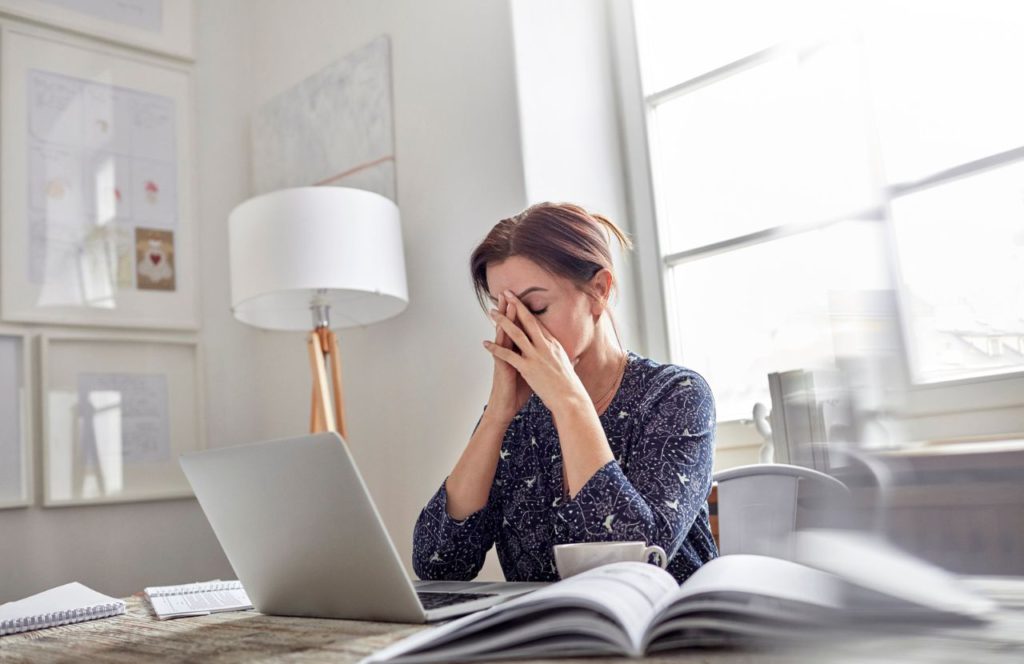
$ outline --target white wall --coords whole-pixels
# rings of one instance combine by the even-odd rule
[[[493,333],[473,294],[468,269],[469,254],[494,223],[526,206],[508,2],[372,0],[283,2],[267,0],[247,4],[251,22],[252,108],[385,32],[391,40],[398,205],[401,211],[410,301],[407,311],[395,318],[364,329],[339,330],[349,436],[354,454],[399,551],[411,569],[411,530],[420,509],[450,470],[466,442],[488,396],[491,360],[479,342]],[[308,423],[309,376],[303,335],[265,333],[260,348],[261,373],[274,378],[263,383],[261,436],[274,437],[301,432]],[[486,574],[501,577],[492,558]]]
[[[605,3],[592,0],[512,0],[511,5],[526,195],[530,203],[545,201],[570,201],[609,217],[635,240],[633,224],[628,212],[625,171],[618,111],[619,103],[610,43],[611,35]],[[621,341],[625,347],[647,356],[648,346],[638,326],[639,316],[634,254],[617,252],[618,244],[614,239],[612,245],[619,285],[619,297],[613,301],[613,310]],[[668,357],[654,357],[665,362]]]
[[[233,321],[229,309],[226,233],[226,216],[231,207],[248,193],[247,136],[244,123],[248,95],[248,34],[237,26],[243,3],[238,0],[199,3],[197,62],[195,68],[197,203],[197,221],[202,287],[201,298],[203,326],[199,336],[206,353],[207,439],[211,445],[235,444],[259,437],[261,424],[256,414],[261,412],[260,368],[250,360],[258,351],[259,333]],[[121,596],[140,591],[143,587],[231,575],[231,571],[203,514],[194,499],[116,505],[54,508],[35,507],[0,511],[0,601],[18,598],[75,579],[105,593]],[[36,441],[37,506],[41,501],[41,468]]]
[[[495,222],[542,198],[577,200],[609,215],[628,229],[616,124],[611,98],[603,9],[576,0],[551,14],[557,22],[544,26],[537,7],[517,7],[515,21],[509,1],[431,0],[203,0],[197,3],[198,52],[196,66],[198,210],[203,312],[202,342],[206,350],[208,443],[217,446],[304,433],[308,420],[309,380],[304,335],[256,331],[232,320],[229,308],[226,219],[232,207],[249,196],[249,114],[263,102],[383,33],[391,36],[398,202],[401,211],[410,298],[409,309],[394,319],[363,329],[340,330],[350,445],[396,545],[411,570],[411,530],[420,509],[458,458],[487,399],[492,364],[480,342],[494,331],[476,303],[468,272],[469,254]],[[116,596],[150,586],[233,574],[194,499],[55,510],[36,508],[0,512],[0,600],[21,596],[74,578]],[[593,114],[545,115],[546,89],[562,77],[577,85],[576,98],[595,109]],[[642,353],[632,305],[631,267],[620,267],[623,281],[618,316],[624,344]],[[557,51],[559,68],[545,74],[531,48],[552,49],[558,44],[560,17],[572,22],[574,42]],[[558,124],[572,123],[575,116],[589,121],[564,137],[570,150],[558,150]],[[573,54],[579,46],[598,64],[575,80],[572,67],[589,65]],[[482,578],[502,578],[492,551]]]

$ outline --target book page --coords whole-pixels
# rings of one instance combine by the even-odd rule
[[[703,565],[675,592],[662,599],[645,637],[644,648],[663,649],[666,642],[677,643],[705,630],[708,619],[716,623],[714,639],[721,643],[728,642],[727,634],[734,637],[751,636],[763,629],[778,630],[779,635],[797,623],[803,628],[809,623],[832,616],[843,607],[843,582],[832,575],[786,560],[765,556],[745,554],[732,554],[719,557]],[[710,631],[698,640],[712,638]]]
[[[591,636],[593,654],[610,652],[611,644],[619,644],[615,651],[640,656],[642,637],[657,606],[678,588],[675,579],[667,572],[653,565],[634,561],[606,565],[561,581],[483,611],[466,616],[433,629],[417,633],[400,642],[382,650],[364,661],[370,662],[400,659],[415,653],[418,662],[423,658],[422,654],[444,649],[467,654],[459,645],[464,640],[475,641],[472,652],[485,652],[498,658],[515,647],[502,637],[508,625],[517,621],[519,633],[532,640],[545,631],[553,637],[553,632],[561,630],[564,635],[585,636],[593,630],[580,629],[578,621],[582,620],[599,629],[600,636]],[[531,626],[527,622],[533,615],[544,622],[543,627]],[[558,622],[561,612],[572,618],[564,624]],[[587,611],[605,615],[606,621],[594,616]],[[585,609],[570,612],[565,609]]]
[[[686,580],[675,594],[667,599],[665,603],[677,603],[696,596],[715,593],[732,593],[773,598],[837,609],[842,607],[842,582],[834,576],[791,561],[765,556],[746,554],[732,554],[717,558],[705,564]]]
[[[902,610],[896,600],[916,605],[927,611],[943,612],[968,617],[981,617],[996,609],[994,602],[973,592],[952,573],[903,552],[881,538],[862,533],[827,529],[807,529],[796,534],[797,557],[806,564],[831,573],[859,587],[879,593],[879,603],[871,605],[871,611],[879,613],[885,609],[884,598],[894,599],[889,608],[897,612]],[[851,593],[850,600],[859,596]]]
[[[653,564],[627,562],[605,565],[561,582],[523,598],[523,600],[531,598],[541,599],[540,595],[555,597],[574,598],[584,602],[599,605],[625,630],[636,654],[642,654],[639,649],[643,635],[652,617],[665,598],[678,590],[677,581],[668,573]]]

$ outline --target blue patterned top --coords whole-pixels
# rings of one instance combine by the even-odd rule
[[[620,387],[600,419],[615,459],[598,470],[573,499],[563,498],[562,455],[551,413],[535,393],[514,418],[505,433],[495,477],[486,506],[460,522],[447,515],[444,483],[423,509],[414,528],[413,569],[421,579],[471,580],[478,574],[488,550],[494,543],[507,581],[557,581],[552,545],[569,542],[642,540],[662,547],[669,554],[668,570],[680,583],[718,553],[710,530],[707,501],[710,490],[716,417],[713,395],[702,375],[674,364],[660,364],[629,351]]]

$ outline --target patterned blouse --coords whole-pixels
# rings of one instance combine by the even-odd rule
[[[414,528],[413,568],[421,579],[471,580],[477,575],[492,544],[496,543],[498,556],[507,581],[557,581],[552,545],[569,542],[642,540],[662,547],[669,556],[668,570],[680,583],[718,553],[710,530],[707,501],[710,490],[716,417],[713,395],[702,375],[674,364],[660,364],[627,350],[627,365],[618,391],[600,419],[615,459],[598,470],[573,499],[563,498],[562,459],[558,435],[549,410],[534,393],[505,431],[496,473],[486,506],[459,522],[447,515],[444,482],[422,511]]]

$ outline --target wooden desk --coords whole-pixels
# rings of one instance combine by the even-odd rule
[[[355,662],[387,645],[425,628],[415,625],[266,616],[252,611],[227,613],[165,621],[156,620],[143,597],[133,595],[123,616],[0,637],[0,662],[7,664],[86,661],[123,663],[152,662]],[[990,594],[1008,603],[998,622],[983,628],[932,629],[920,634],[849,634],[848,638],[826,639],[794,649],[747,651],[691,651],[645,658],[648,663],[691,662],[722,664],[848,662],[852,661],[953,662],[1019,663],[1024,660],[1024,580],[1013,586],[986,584],[998,590]],[[635,664],[636,660],[620,658],[542,660],[547,664]]]

